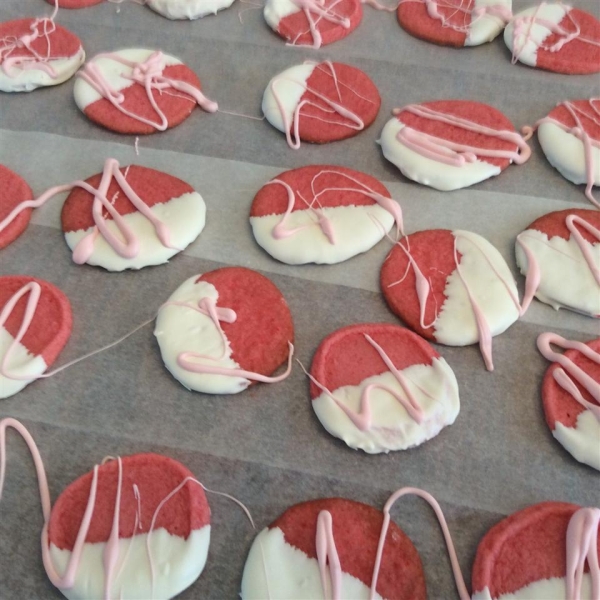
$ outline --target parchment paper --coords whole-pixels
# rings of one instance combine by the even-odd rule
[[[290,303],[295,322],[298,357],[307,367],[322,337],[353,322],[398,322],[378,292],[378,273],[389,244],[385,241],[366,254],[336,266],[287,267],[273,260],[253,242],[247,218],[253,196],[263,183],[284,169],[315,163],[341,164],[380,177],[403,207],[407,232],[436,227],[463,228],[482,234],[499,248],[517,275],[513,254],[514,237],[535,218],[550,211],[586,204],[582,187],[567,182],[547,163],[535,139],[531,161],[467,190],[444,194],[408,182],[383,157],[375,141],[395,105],[445,98],[475,99],[496,105],[519,127],[543,116],[560,100],[598,94],[599,77],[558,75],[513,65],[501,39],[480,48],[457,50],[438,47],[412,38],[399,28],[394,15],[366,9],[362,25],[351,36],[318,52],[288,47],[265,26],[260,10],[245,11],[243,25],[238,22],[238,11],[249,6],[236,2],[231,9],[196,22],[171,22],[136,4],[103,4],[83,10],[59,11],[58,22],[80,35],[88,55],[129,46],[158,48],[180,57],[199,74],[206,94],[227,110],[258,116],[263,89],[273,74],[308,58],[343,60],[364,69],[378,85],[384,103],[374,126],[353,139],[323,146],[304,145],[297,153],[287,148],[284,137],[266,123],[198,110],[179,128],[140,139],[140,156],[135,155],[133,137],[115,135],[88,122],[72,102],[72,82],[30,94],[0,95],[0,162],[23,175],[37,195],[50,186],[99,173],[107,156],[160,169],[189,181],[208,203],[207,226],[199,239],[167,265],[119,274],[73,263],[58,226],[63,195],[36,212],[27,233],[0,254],[0,274],[21,273],[42,277],[58,285],[71,299],[74,315],[73,334],[57,365],[117,339],[154,314],[160,305],[186,277],[228,264],[249,266],[271,277]],[[343,496],[381,507],[391,491],[406,485],[423,487],[436,495],[446,513],[467,582],[478,541],[493,523],[528,504],[551,499],[597,506],[600,496],[600,479],[595,471],[578,463],[554,441],[544,421],[539,390],[547,364],[534,347],[537,334],[548,329],[581,341],[598,336],[598,322],[535,302],[524,319],[494,340],[495,373],[486,372],[477,348],[437,347],[457,374],[462,408],[456,423],[416,450],[376,456],[355,452],[325,432],[311,410],[306,379],[298,368],[280,385],[257,385],[237,396],[217,397],[188,392],[164,370],[150,325],[115,348],[0,402],[0,415],[18,417],[31,429],[45,458],[53,499],[73,480],[107,456],[156,450],[182,461],[210,488],[231,493],[248,505],[260,530],[293,503],[326,496]],[[34,471],[24,444],[9,433],[7,480],[0,508],[0,599],[60,598],[45,576],[38,547],[42,521]],[[239,509],[221,497],[209,496],[213,517],[211,550],[204,574],[181,598],[236,598],[244,563],[254,533]],[[423,559],[430,599],[457,597],[446,552],[432,512],[420,500],[408,498],[393,511],[394,519],[411,537]],[[0,21],[50,13],[50,7],[41,0],[1,0]],[[581,1],[577,6],[598,13],[595,1]]]

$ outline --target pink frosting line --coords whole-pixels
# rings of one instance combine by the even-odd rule
[[[318,25],[321,19],[339,25],[348,30],[351,24],[350,19],[334,12],[333,8],[343,0],[334,0],[328,7],[325,0],[291,0],[291,2],[304,12],[310,28],[306,32],[302,32],[291,42],[289,42],[285,45],[298,46],[307,46],[318,50],[322,45],[322,37]],[[310,33],[313,41],[312,44],[297,44],[297,40],[306,33]],[[317,16],[316,20],[313,15]]]
[[[316,552],[323,591],[325,600],[341,600],[342,569],[333,534],[333,521],[331,513],[325,509],[319,512],[317,519],[316,538]],[[327,566],[329,566],[329,578],[327,571]]]
[[[584,569],[587,561],[592,582],[592,598],[596,599],[600,598],[600,570],[598,552],[598,531],[600,524],[600,508],[581,508],[574,513],[569,522],[566,537],[567,566],[566,573],[566,597],[573,600],[581,600],[582,585]]]
[[[414,495],[423,499],[432,507],[440,525],[446,544],[451,563],[456,585],[460,600],[470,600],[471,596],[468,592],[464,581],[451,535],[442,510],[435,498],[427,492],[418,488],[406,487],[398,490],[392,494],[385,504],[383,512],[384,516],[374,567],[370,592],[369,596],[369,600],[374,600],[387,532],[389,527],[390,519],[390,511],[396,501],[401,497],[408,495]]]
[[[141,62],[130,61],[114,53],[99,54],[82,68],[77,75],[99,94],[110,102],[120,112],[160,131],[166,130],[169,126],[167,118],[156,102],[153,92],[155,90],[162,94],[164,90],[171,88],[182,92],[192,97],[194,101],[206,111],[213,113],[219,109],[217,103],[210,100],[196,87],[185,82],[165,76],[163,72],[166,66],[165,57],[159,50],[151,54],[145,61]],[[108,59],[121,64],[131,69],[131,75],[122,74],[121,76],[144,87],[150,104],[159,118],[159,123],[148,119],[126,109],[122,105],[125,99],[124,93],[112,87],[94,61],[101,58]]]
[[[461,167],[468,163],[472,163],[478,160],[478,156],[507,159],[516,164],[523,164],[530,158],[531,150],[524,139],[517,131],[499,130],[481,125],[473,121],[438,111],[422,105],[412,104],[401,108],[394,109],[393,114],[399,117],[402,112],[409,112],[421,118],[444,123],[493,138],[513,143],[517,146],[517,151],[485,148],[477,147],[450,141],[424,133],[406,125],[397,133],[397,140],[411,150],[429,159],[452,166]]]
[[[537,345],[539,352],[548,360],[561,366],[553,371],[553,377],[557,384],[568,393],[581,405],[592,413],[600,423],[600,383],[593,378],[564,354],[554,351],[552,345],[557,346],[565,350],[569,349],[576,350],[593,362],[600,365],[600,354],[584,343],[570,340],[551,332],[546,332],[539,335],[537,339]],[[573,379],[579,383],[595,400],[595,404],[585,399],[575,384]]]

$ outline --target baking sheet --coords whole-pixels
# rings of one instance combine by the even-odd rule
[[[0,162],[23,175],[37,195],[50,186],[100,173],[106,157],[158,168],[190,182],[207,202],[207,225],[199,239],[167,265],[119,274],[73,264],[58,226],[63,195],[35,212],[27,233],[0,254],[0,274],[22,273],[46,278],[65,291],[73,304],[74,326],[71,340],[59,358],[58,365],[112,341],[154,315],[161,302],[189,276],[231,263],[258,269],[276,282],[290,304],[296,327],[297,356],[307,367],[322,337],[340,327],[360,321],[398,322],[378,292],[378,272],[390,244],[384,241],[368,253],[336,266],[288,267],[273,260],[253,242],[247,215],[255,191],[281,170],[306,164],[329,163],[360,169],[381,179],[403,206],[407,232],[436,227],[463,228],[482,234],[498,247],[517,275],[512,255],[515,235],[541,214],[577,205],[588,208],[581,189],[567,182],[547,164],[535,139],[532,160],[470,189],[445,194],[410,183],[383,159],[376,140],[393,107],[442,97],[487,101],[505,112],[517,126],[533,123],[561,100],[598,94],[598,76],[567,77],[512,65],[501,39],[483,47],[458,51],[418,41],[399,29],[394,15],[366,9],[362,25],[349,38],[318,51],[286,47],[264,24],[260,10],[245,11],[243,25],[238,22],[239,1],[230,10],[196,22],[171,22],[136,4],[103,4],[80,11],[59,11],[58,22],[81,36],[88,55],[129,46],[156,47],[184,59],[201,77],[204,91],[224,109],[258,116],[263,89],[272,75],[307,58],[343,60],[364,69],[378,85],[384,103],[375,124],[356,138],[320,147],[304,145],[297,153],[287,148],[284,136],[263,122],[197,111],[177,129],[140,139],[140,156],[134,153],[134,138],[106,132],[87,121],[72,102],[72,83],[28,94],[0,96]],[[598,322],[572,313],[556,311],[535,301],[524,319],[494,340],[495,373],[486,372],[477,348],[436,347],[456,372],[463,404],[456,423],[418,449],[374,457],[353,451],[324,431],[311,410],[306,379],[298,367],[284,383],[256,386],[234,397],[216,397],[187,392],[165,370],[149,325],[117,347],[0,402],[0,415],[20,418],[32,431],[45,458],[53,500],[67,484],[107,456],[154,450],[183,461],[208,487],[231,493],[248,505],[260,529],[293,503],[313,498],[338,495],[381,506],[393,490],[406,485],[424,487],[438,498],[446,513],[467,582],[479,538],[500,518],[531,503],[552,499],[597,506],[600,490],[598,473],[576,462],[553,439],[543,419],[538,386],[548,363],[535,350],[536,335],[548,329],[581,341],[598,335]],[[7,482],[0,507],[0,599],[61,598],[46,578],[38,549],[42,521],[33,467],[24,444],[9,433]],[[181,598],[236,598],[239,591],[243,564],[254,533],[240,510],[222,497],[209,496],[213,517],[211,549],[204,574]],[[442,538],[429,508],[421,500],[402,499],[392,515],[411,537],[423,559],[430,599],[457,596]],[[43,0],[1,0],[0,21],[51,12]],[[593,0],[576,6],[599,13]]]

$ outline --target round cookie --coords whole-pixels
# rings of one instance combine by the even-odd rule
[[[565,308],[593,317],[600,318],[600,210],[568,209],[550,213],[537,219],[518,235],[515,249],[517,264],[522,274],[526,275],[527,287],[535,286],[535,297],[556,309]],[[534,282],[539,276],[539,283]]]
[[[146,5],[156,12],[167,18],[175,20],[186,19],[193,20],[204,17],[208,15],[215,14],[219,11],[228,8],[232,5],[234,0],[146,0]]]
[[[28,92],[37,88],[58,85],[72,77],[85,59],[85,53],[80,40],[76,35],[54,22],[53,18],[27,18],[0,23],[0,92]]]
[[[528,507],[509,516],[490,529],[479,544],[472,572],[473,600],[528,600],[541,599],[566,600],[575,598],[592,599],[591,577],[588,571],[582,575],[582,588],[578,590],[574,584],[570,596],[567,591],[567,560],[571,557],[567,542],[567,532],[570,526],[577,543],[582,539],[582,532],[588,531],[597,545],[600,538],[593,534],[593,528],[598,528],[599,509],[583,509],[576,505],[560,502],[542,502]],[[580,554],[580,560],[585,560],[588,551],[597,555],[598,547],[594,548],[590,545]],[[573,558],[575,565],[579,563],[576,556],[577,550],[574,546]],[[581,533],[577,532],[581,526]]]
[[[548,115],[537,123],[538,138],[543,151],[551,165],[558,170],[563,177],[576,184],[586,184],[585,196],[600,209],[600,202],[592,196],[592,187],[600,184],[600,98],[591,98],[587,100],[579,100],[565,101],[556,106]]]
[[[49,4],[56,5],[56,2],[60,8],[70,9],[74,9],[85,8],[98,4],[106,0],[46,0]]]
[[[263,13],[266,22],[274,31],[291,45],[306,46],[317,48],[335,42],[349,35],[360,23],[362,19],[362,5],[360,0],[285,0],[266,0]]]
[[[398,5],[397,15],[400,25],[413,36],[437,44],[456,47],[474,46],[483,44],[491,41],[499,35],[511,17],[512,0],[500,0],[496,3],[490,3],[485,0],[451,0],[441,3],[431,3],[424,0],[401,0]]]
[[[72,315],[69,300],[63,292],[53,285],[43,280],[25,276],[1,276],[0,281],[0,399],[14,395],[40,376],[53,364],[70,337],[72,326]]]
[[[281,599],[354,598],[369,598],[378,543],[383,524],[383,513],[370,506],[342,498],[331,498],[309,501],[293,506],[257,535],[250,550],[244,569],[241,594],[242,600],[262,600],[268,597]],[[394,523],[390,522],[380,569],[375,588],[374,599],[391,598],[398,600],[426,600],[426,589],[424,576],[419,554],[406,534]],[[340,585],[336,595],[326,592],[331,589],[332,572],[338,574]],[[320,562],[326,560],[326,552],[330,563],[324,567],[325,582],[320,578]],[[327,538],[327,546],[318,550],[317,540]],[[332,566],[339,557],[339,570]]]
[[[20,212],[14,219],[8,220],[9,215],[20,203],[32,199],[33,194],[26,181],[17,174],[6,167],[0,164],[0,250],[6,247],[19,237],[27,227],[29,223],[31,215],[31,209],[26,209]]]
[[[322,63],[308,62],[291,67],[271,79],[263,95],[262,110],[268,122],[285,135],[289,146],[295,149],[300,148],[300,140],[315,143],[325,143],[345,139],[355,135],[369,126],[376,118],[381,102],[377,88],[368,76],[357,68],[341,63],[327,61]]]
[[[537,345],[542,355],[549,360],[554,361],[547,371],[542,384],[542,397],[546,421],[557,441],[578,461],[600,470],[600,454],[598,447],[600,436],[600,338],[585,343],[569,341],[555,334],[545,333],[538,337]],[[562,355],[555,352],[550,344],[566,349]]]
[[[66,242],[73,253],[73,260],[80,265],[84,263],[100,266],[110,271],[141,268],[164,263],[183,250],[199,236],[205,225],[206,208],[202,197],[188,184],[177,178],[156,170],[134,165],[120,168],[116,160],[110,159],[105,162],[104,171],[82,182],[75,182],[63,206],[61,220]],[[107,210],[109,204],[117,217]],[[95,209],[101,217],[94,216]],[[96,197],[90,190],[97,190]]]
[[[96,55],[79,71],[74,87],[74,96],[76,104],[89,119],[100,125],[118,133],[142,135],[166,130],[179,124],[189,116],[197,104],[209,112],[217,112],[217,104],[209,100],[202,94],[199,80],[195,73],[177,58],[154,50],[130,48],[113,52]]]
[[[250,221],[256,242],[274,258],[288,264],[331,264],[341,262],[368,250],[380,241],[396,222],[398,229],[402,227],[400,206],[391,198],[387,189],[376,179],[363,173],[342,167],[327,165],[313,165],[283,172],[260,189],[253,201],[250,212]]]
[[[600,22],[591,14],[559,2],[542,2],[538,5],[527,9],[515,15],[504,31],[504,42],[512,53],[513,64],[519,61],[526,65],[564,74],[588,74],[600,72]]]
[[[410,327],[425,338],[450,346],[463,346],[479,342],[488,369],[493,370],[491,354],[491,338],[502,333],[518,319],[520,310],[516,285],[508,266],[497,249],[481,236],[468,231],[435,229],[422,231],[410,235],[397,242],[382,265],[380,276],[381,289],[390,309]]]
[[[69,600],[106,597],[127,599],[142,598],[172,598],[188,587],[200,576],[206,562],[210,539],[210,510],[204,491],[191,472],[179,462],[164,456],[147,453],[109,460],[69,485],[58,498],[52,510],[43,541],[44,564],[49,578]],[[79,555],[79,562],[71,587],[59,580],[69,562]],[[85,512],[90,505],[93,510],[90,521],[86,523]],[[76,551],[76,540],[83,535],[83,547]]]
[[[473,101],[453,100],[444,100],[417,104],[412,104],[393,111],[394,117],[386,123],[381,134],[380,142],[384,157],[398,167],[404,176],[419,183],[444,191],[448,191],[467,187],[497,175],[512,163],[521,164],[527,161],[532,151],[506,116],[491,106]]]
[[[322,341],[312,361],[310,394],[314,411],[325,429],[334,436],[340,438],[349,446],[372,454],[414,447],[436,436],[442,428],[454,422],[460,410],[458,386],[454,373],[444,359],[424,339],[404,328],[389,324],[357,324],[335,331]]]
[[[154,330],[166,368],[183,386],[191,390],[215,394],[232,394],[240,392],[256,381],[269,383],[283,380],[290,374],[294,331],[290,310],[282,294],[270,280],[255,271],[240,267],[226,267],[200,275],[195,275],[184,282],[159,309]],[[288,366],[285,372],[278,376],[270,377],[287,360]]]

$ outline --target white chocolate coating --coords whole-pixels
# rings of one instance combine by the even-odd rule
[[[208,15],[215,14],[220,10],[228,8],[233,4],[234,0],[146,0],[146,5],[156,12],[167,18],[175,20],[185,19],[194,20]]]
[[[553,431],[553,435],[557,440],[575,459],[600,471],[600,423],[590,410],[586,410],[578,415],[575,427],[568,427],[557,421]]]
[[[472,600],[568,600],[566,592],[566,578],[552,578],[539,580],[528,585],[522,588],[515,593],[505,594],[492,598],[488,588],[476,593],[472,595]],[[582,584],[582,589],[580,600],[593,600],[592,594],[591,577],[587,573],[583,575]]]
[[[263,14],[266,22],[274,31],[278,31],[279,22],[284,18],[296,12],[300,12],[301,8],[291,0],[266,0],[264,7]]]
[[[467,37],[465,41],[465,46],[475,46],[490,42],[498,36],[504,30],[504,24],[500,18],[487,14],[482,17],[474,19],[470,25]],[[512,0],[475,0],[473,7],[475,10],[491,6],[501,5],[510,10],[512,6]]]

